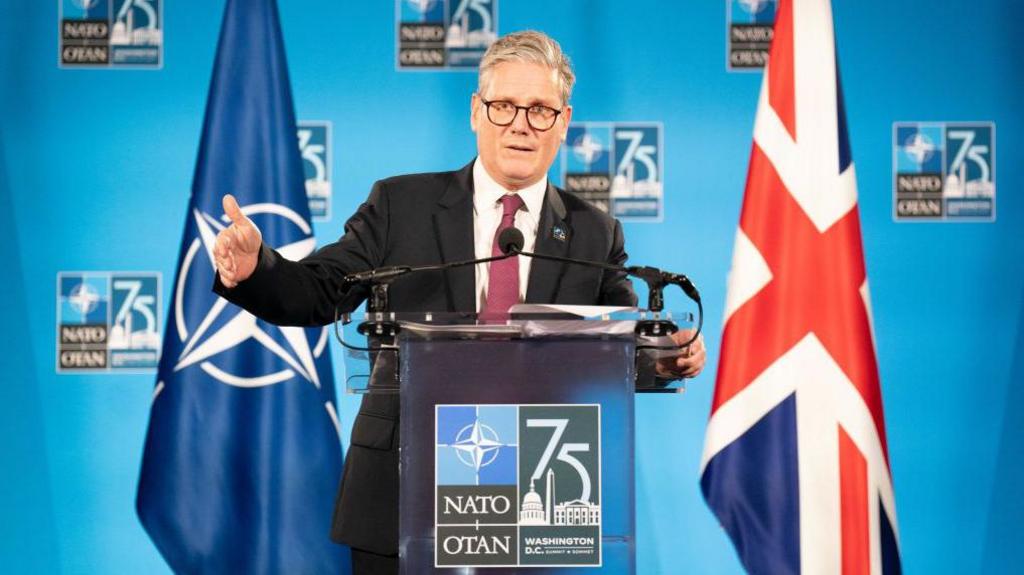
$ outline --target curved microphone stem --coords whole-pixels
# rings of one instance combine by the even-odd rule
[[[693,334],[687,341],[679,345],[665,346],[641,346],[637,349],[674,350],[685,349],[699,337],[703,323],[703,308],[699,291],[685,275],[667,272],[649,266],[636,266],[626,267],[602,262],[574,259],[522,251],[522,241],[508,241],[500,244],[507,255],[519,254],[538,259],[571,263],[624,273],[644,281],[648,287],[648,311],[661,312],[664,306],[663,288],[668,285],[676,285],[698,305],[698,322]],[[673,322],[653,319],[640,328],[642,334],[651,336],[668,335],[678,330]]]
[[[675,285],[681,288],[687,296],[695,302],[700,303],[700,293],[693,284],[685,275],[662,271],[656,268],[645,266],[633,266],[627,267],[595,261],[586,261],[523,251],[513,244],[511,251],[505,255],[519,254],[538,259],[572,263],[614,271],[622,272],[642,280],[646,283],[649,289],[649,300],[648,311],[662,311],[664,304],[662,290],[667,285]]]
[[[410,273],[441,270],[458,267],[507,259],[517,254],[513,253],[506,253],[502,255],[479,259],[463,260],[454,262],[416,266],[398,266],[379,268],[347,275],[342,279],[343,290],[356,285],[370,285],[389,284],[395,280]]]

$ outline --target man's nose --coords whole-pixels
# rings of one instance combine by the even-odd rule
[[[516,114],[511,125],[511,127],[514,131],[522,133],[529,133],[530,127],[527,116],[527,111],[522,109],[517,109]]]

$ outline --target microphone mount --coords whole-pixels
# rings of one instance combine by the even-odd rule
[[[657,268],[646,266],[635,266],[627,267],[599,262],[574,259],[523,251],[513,244],[510,250],[505,254],[506,258],[512,255],[523,255],[533,258],[572,263],[625,273],[644,281],[648,287],[649,293],[647,310],[659,312],[664,310],[663,288],[668,285],[676,285],[691,299],[700,304],[700,294],[694,285],[685,275],[662,271]]]
[[[343,278],[341,290],[345,291],[357,285],[369,286],[371,292],[367,302],[367,311],[372,312],[382,312],[387,311],[389,302],[388,292],[390,284],[398,278],[413,271],[412,266],[393,266],[385,268],[373,269],[367,271],[350,274]]]
[[[664,309],[664,288],[669,285],[677,286],[698,305],[698,326],[690,340],[680,346],[648,346],[654,349],[682,349],[695,341],[699,335],[703,324],[703,310],[700,294],[694,285],[685,275],[668,272],[650,266],[634,266],[628,267],[600,262],[540,254],[523,251],[524,239],[522,233],[517,229],[512,227],[503,231],[499,237],[498,244],[503,253],[507,255],[523,255],[538,259],[571,263],[623,273],[644,281],[648,288],[648,311],[655,313],[655,319],[638,322],[636,330],[641,335],[655,337],[669,335],[679,330],[673,321],[660,318],[660,314]]]

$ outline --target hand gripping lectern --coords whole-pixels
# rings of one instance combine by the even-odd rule
[[[572,310],[591,317],[568,316],[565,309],[516,307],[507,323],[483,325],[451,314],[391,314],[375,317],[398,327],[390,353],[398,353],[398,387],[359,384],[367,378],[349,377],[350,392],[400,394],[400,497],[399,550],[402,574],[443,573],[581,573],[631,574],[635,572],[634,521],[634,393],[641,391],[679,392],[682,386],[654,383],[651,342],[634,334],[638,322],[669,319],[673,315],[595,308]]]

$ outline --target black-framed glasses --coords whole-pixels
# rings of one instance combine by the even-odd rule
[[[557,118],[563,111],[541,105],[519,106],[509,101],[500,100],[494,101],[489,101],[480,96],[481,101],[485,106],[488,120],[495,125],[504,127],[513,124],[520,110],[524,111],[527,121],[531,128],[540,131],[546,131],[552,128]]]

